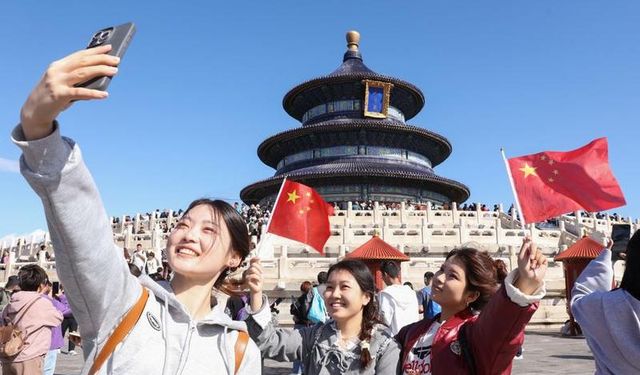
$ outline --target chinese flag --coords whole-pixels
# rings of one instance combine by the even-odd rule
[[[269,227],[268,232],[300,242],[308,244],[323,255],[323,247],[330,235],[329,215],[333,214],[333,207],[327,204],[315,190],[305,185],[292,181],[286,180],[282,186],[280,195],[275,205]]]
[[[591,212],[602,211],[621,206],[626,203],[621,190],[609,167],[608,158],[608,146],[606,138],[599,138],[580,148],[569,152],[559,152],[547,151],[509,159],[508,163],[521,207],[525,223],[539,222],[569,212],[581,209]]]

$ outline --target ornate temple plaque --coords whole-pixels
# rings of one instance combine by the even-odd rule
[[[386,118],[387,116],[389,104],[391,90],[394,85],[390,83],[370,80],[363,80],[365,87],[364,110],[364,116],[374,118]]]

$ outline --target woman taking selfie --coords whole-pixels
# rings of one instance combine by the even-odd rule
[[[86,362],[82,374],[211,374],[260,374],[259,350],[252,341],[247,342],[244,323],[231,321],[224,312],[224,305],[211,307],[210,298],[213,286],[222,283],[229,271],[239,266],[250,250],[246,225],[234,209],[224,202],[203,199],[192,202],[168,237],[167,246],[168,261],[175,274],[167,291],[146,276],[136,278],[130,274],[121,250],[114,245],[112,230],[95,184],[83,161],[79,146],[71,139],[61,137],[56,117],[75,101],[107,98],[106,92],[75,86],[94,77],[115,75],[119,59],[107,54],[111,47],[107,45],[79,51],[51,64],[28,98],[21,111],[21,122],[12,133],[13,141],[22,149],[21,172],[42,200],[53,244],[56,250],[56,268],[83,336],[83,346]]]
[[[378,319],[378,308],[374,300],[375,287],[373,277],[365,264],[355,260],[342,260],[329,268],[324,298],[330,318],[328,322],[297,330],[276,328],[272,324],[267,301],[262,294],[262,268],[258,259],[253,259],[245,275],[247,283],[251,291],[251,307],[252,313],[247,322],[250,335],[258,344],[264,357],[282,361],[302,361],[305,375],[362,374],[392,374],[396,372],[400,349],[387,328]]]
[[[442,311],[432,319],[426,319],[403,328],[396,337],[402,348],[398,374],[476,374],[481,375],[510,374],[512,361],[524,339],[524,328],[537,308],[537,303],[545,294],[543,281],[547,267],[547,258],[526,237],[518,257],[518,268],[507,275],[504,263],[492,259],[487,253],[470,248],[454,249],[448,254],[444,263],[434,277],[432,284],[432,299],[441,306]]]

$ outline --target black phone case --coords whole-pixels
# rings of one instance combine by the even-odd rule
[[[113,49],[107,54],[122,58],[128,47],[136,31],[134,23],[127,23],[118,26],[105,28],[94,33],[86,49],[91,48],[106,44],[111,44]],[[109,85],[111,81],[111,77],[104,76],[98,77],[77,85],[77,87],[82,87],[104,91]]]
[[[631,226],[628,224],[614,224],[612,227],[612,231],[611,238],[613,242],[613,245],[611,249],[613,254],[612,255],[614,261],[621,259],[619,255],[621,252],[625,252],[631,235]]]

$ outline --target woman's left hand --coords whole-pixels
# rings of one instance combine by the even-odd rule
[[[533,293],[542,285],[547,269],[547,260],[546,256],[542,254],[541,250],[535,246],[530,237],[526,236],[524,240],[518,258],[518,277],[514,285],[524,293],[529,295]]]

